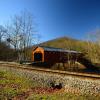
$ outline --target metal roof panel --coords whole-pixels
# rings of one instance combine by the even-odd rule
[[[75,53],[82,53],[77,51],[72,50],[68,50],[60,48],[48,47],[42,46],[38,46],[41,47],[46,51],[51,51],[62,52]]]

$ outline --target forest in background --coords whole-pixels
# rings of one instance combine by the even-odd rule
[[[68,38],[69,37],[62,37],[60,38],[59,38],[52,40],[39,44],[39,45],[46,46],[61,48],[69,50],[74,50],[79,51],[84,53],[86,57],[87,58],[93,62],[94,63],[99,63],[100,59],[100,52],[99,50],[100,46],[95,43],[84,41],[77,40]],[[0,60],[4,60],[13,61],[15,60],[16,61],[18,57],[18,52],[21,52],[19,49],[19,51],[15,51],[15,49],[10,47],[10,46],[5,43],[7,42],[1,42],[0,45]],[[33,47],[29,47],[31,48],[26,49],[28,48],[25,48],[28,54],[24,57],[27,57],[27,59],[31,59],[31,55]],[[23,54],[25,52],[23,51],[22,51]]]

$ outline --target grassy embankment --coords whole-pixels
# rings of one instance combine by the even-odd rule
[[[53,90],[52,88],[42,87],[41,84],[35,81],[30,80],[25,78],[24,76],[20,76],[20,77],[11,73],[12,72],[8,72],[0,71],[0,100],[21,100],[19,99],[24,100],[80,100],[78,99],[83,100],[99,100],[100,98],[100,97],[85,95],[80,95],[68,93],[66,93],[62,90]]]

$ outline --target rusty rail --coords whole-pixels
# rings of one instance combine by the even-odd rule
[[[96,79],[100,79],[100,75],[94,74],[83,73],[77,72],[61,71],[57,70],[53,70],[40,68],[35,68],[37,67],[33,68],[35,67],[31,67],[28,65],[22,65],[15,63],[8,63],[10,62],[6,63],[1,63],[0,61],[0,65],[1,65],[5,67],[10,67],[20,69],[32,71],[36,71],[41,72],[49,73],[62,75],[66,75],[76,77],[87,78]]]

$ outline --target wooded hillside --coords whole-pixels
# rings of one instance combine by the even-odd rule
[[[60,38],[59,38],[45,42],[40,44],[40,45],[44,46],[48,46],[62,48],[70,50],[74,50],[82,52],[86,54],[86,58],[90,59],[93,63],[99,63],[100,59],[100,55],[99,57],[100,54],[99,47],[100,49],[99,45],[96,44],[92,42],[83,41],[79,40],[72,39],[67,37],[62,37]]]

